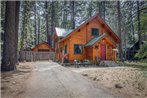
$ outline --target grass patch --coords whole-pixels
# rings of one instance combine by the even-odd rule
[[[147,63],[143,62],[127,62],[123,63],[124,66],[136,68],[140,71],[142,71],[145,77],[147,77]]]
[[[125,66],[136,68],[138,68],[142,71],[147,71],[147,63],[139,62],[125,62],[124,65]]]

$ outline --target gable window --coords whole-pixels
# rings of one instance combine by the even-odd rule
[[[91,31],[92,35],[93,36],[99,36],[99,29],[97,28],[92,28],[92,33]]]
[[[82,54],[83,52],[83,45],[78,44],[74,44],[74,54]]]
[[[67,54],[67,45],[65,45],[64,52],[64,54]]]

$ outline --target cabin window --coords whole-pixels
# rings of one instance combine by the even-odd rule
[[[98,49],[100,47],[97,45],[96,44],[95,49]]]
[[[92,33],[91,31],[92,35],[93,36],[99,36],[99,29],[97,28],[92,28]]]
[[[107,46],[107,49],[110,49],[110,46]]]
[[[67,45],[65,45],[64,52],[64,54],[67,54]]]
[[[83,45],[75,44],[74,47],[74,54],[82,54],[83,52]]]

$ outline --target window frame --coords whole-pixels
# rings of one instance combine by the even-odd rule
[[[84,49],[83,44],[74,44],[74,54],[76,55],[83,54]],[[75,50],[75,46],[77,45],[82,47],[82,49],[81,53],[76,53]]]
[[[99,28],[92,28],[91,31],[91,35],[93,36],[99,36],[100,33]],[[97,35],[94,35],[93,30],[97,30],[97,32],[98,30]]]

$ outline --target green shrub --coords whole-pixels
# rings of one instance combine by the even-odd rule
[[[140,51],[139,49],[138,53],[136,53],[135,57],[142,59],[143,59],[147,58],[147,43],[145,43],[145,44],[141,46]]]

